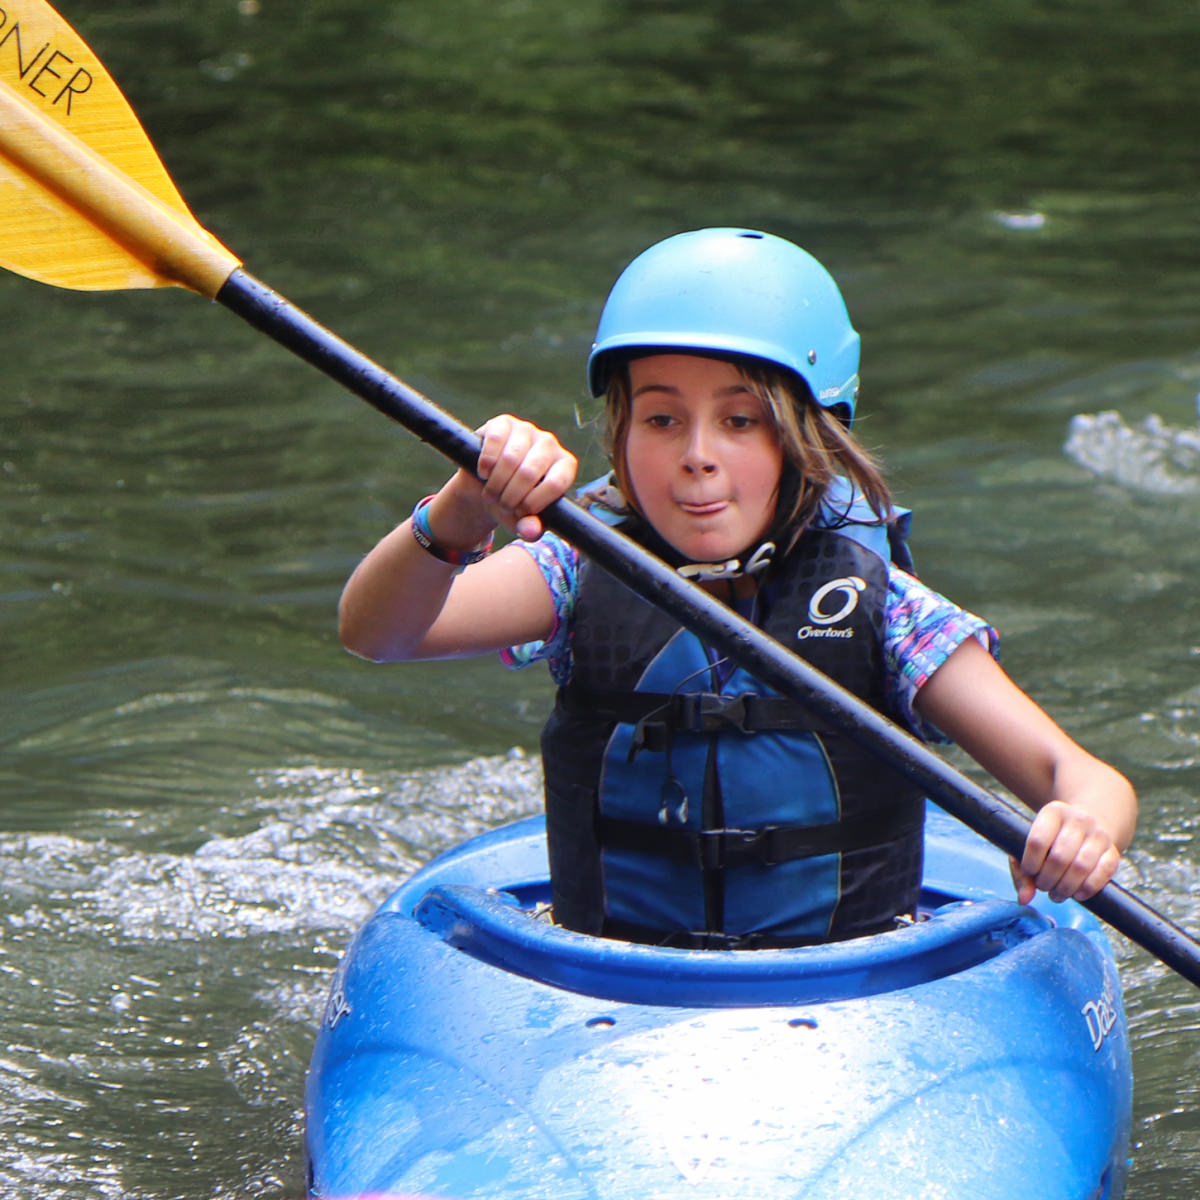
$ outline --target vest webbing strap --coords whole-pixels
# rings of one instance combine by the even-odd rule
[[[631,724],[667,732],[716,733],[734,730],[746,733],[777,731],[827,732],[831,728],[802,704],[789,698],[748,693],[734,696],[703,692],[656,693],[608,691],[568,686],[560,690],[560,697],[567,712],[572,715]]]
[[[649,824],[598,814],[596,831],[602,848],[659,854],[703,870],[717,870],[753,863],[769,866],[805,858],[860,850],[894,841],[921,829],[924,821],[924,800],[919,800],[817,826],[767,826],[760,829],[727,828],[704,830]]]

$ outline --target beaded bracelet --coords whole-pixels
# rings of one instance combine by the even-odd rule
[[[427,511],[434,497],[430,495],[419,501],[412,512],[411,527],[414,539],[428,553],[441,562],[461,568],[481,560],[491,551],[495,535],[490,533],[484,545],[468,551],[460,551],[440,545],[433,536],[428,521]]]

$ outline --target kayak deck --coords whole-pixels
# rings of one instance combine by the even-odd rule
[[[1016,906],[1004,857],[936,809],[930,812],[923,907],[930,917],[893,933],[810,949],[740,952],[668,950],[585,937],[531,918],[525,909],[547,896],[544,832],[537,818],[471,840],[418,872],[366,923],[338,968],[315,1051],[306,1096],[312,1195],[327,1198],[375,1194],[494,1198],[826,1198],[885,1194],[891,1199],[1007,1200],[1019,1190],[1062,1200],[1116,1200],[1124,1190],[1132,1102],[1128,1042],[1112,950],[1094,918],[1076,904]]]

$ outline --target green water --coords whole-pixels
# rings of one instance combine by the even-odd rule
[[[1200,11],[1177,3],[829,4],[281,0],[95,1],[63,8],[121,82],[193,210],[257,275],[470,424],[504,408],[540,419],[598,462],[570,417],[602,295],[625,262],[653,240],[685,228],[726,223],[764,227],[802,242],[837,274],[864,340],[862,434],[884,452],[902,500],[917,510],[914,546],[925,578],[1002,628],[1005,666],[1080,739],[1130,773],[1142,794],[1143,822],[1124,880],[1177,920],[1200,929],[1194,816],[1200,772],[1200,639],[1195,628],[1200,468],[1195,452],[1200,264],[1194,242]],[[404,872],[442,846],[537,806],[536,738],[551,692],[541,671],[510,675],[493,662],[377,669],[343,655],[333,629],[337,593],[359,556],[447,472],[435,454],[220,309],[184,292],[79,295],[0,277],[0,703],[0,1028],[0,1194],[30,1199],[300,1197],[302,1080],[330,968],[354,929]],[[1123,941],[1118,943],[1135,1046],[1134,1200],[1182,1200],[1200,1188],[1200,1028],[1195,991]],[[1098,428],[1072,418],[1116,409],[1130,434],[1105,458]]]

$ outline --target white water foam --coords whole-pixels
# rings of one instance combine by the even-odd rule
[[[227,938],[353,930],[415,868],[439,850],[467,836],[538,810],[541,794],[540,762],[514,750],[509,754],[387,779],[371,778],[353,768],[282,768],[260,775],[261,797],[250,806],[260,814],[257,827],[242,835],[213,835],[191,852],[156,851],[121,845],[112,839],[23,832],[0,837],[0,865],[7,882],[7,900],[0,918],[12,930],[93,931],[119,941]]]
[[[1173,428],[1156,415],[1148,416],[1135,426],[1130,426],[1118,412],[1109,410],[1093,414],[1079,414],[1072,418],[1063,450],[1074,462],[1107,481],[1129,489],[1159,495],[1200,495],[1200,425],[1187,428]]]

